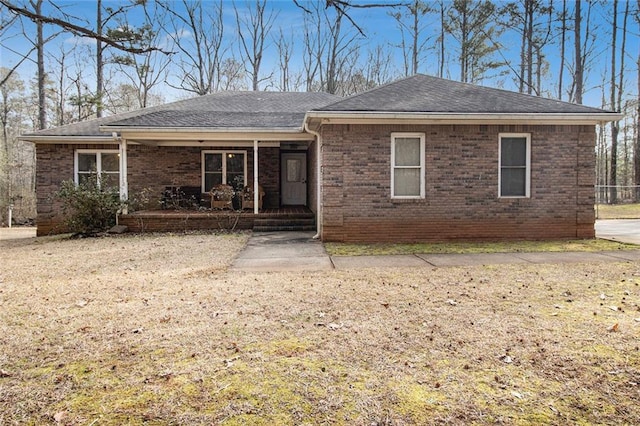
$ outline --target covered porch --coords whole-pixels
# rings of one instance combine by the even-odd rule
[[[124,132],[118,137],[120,168],[120,194],[123,199],[132,200],[142,191],[151,194],[149,205],[135,211],[126,211],[118,217],[118,223],[135,232],[152,232],[231,229],[311,231],[316,229],[317,194],[316,181],[316,143],[308,134],[287,134],[259,135],[261,139],[241,140],[239,135],[225,134],[187,134],[175,135],[170,139],[164,134],[135,135]],[[223,205],[216,201],[219,187],[225,187],[234,195]]]

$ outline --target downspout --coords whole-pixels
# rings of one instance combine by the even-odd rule
[[[127,163],[127,140],[118,136],[117,132],[112,132],[112,137],[114,141],[118,142],[119,146],[119,165],[120,169],[119,184],[120,201],[124,203],[121,211],[124,215],[128,213],[126,202],[128,199],[128,185],[127,172],[128,168]]]
[[[253,169],[254,167],[253,180],[253,197],[254,213],[255,215],[259,214],[259,180],[258,176],[259,170],[258,171],[259,165],[259,161],[258,157],[259,153],[258,140],[253,140],[253,148],[254,154],[253,158],[254,162]]]
[[[317,195],[316,194],[317,201],[317,219],[316,223],[317,229],[317,233],[313,237],[313,239],[317,239],[321,238],[322,232],[322,185],[321,181],[322,175],[321,171],[322,167],[322,161],[321,157],[322,151],[322,138],[321,134],[309,128],[308,122],[305,116],[304,127],[305,131],[315,136],[317,144],[316,155],[316,179],[317,189],[316,187]]]

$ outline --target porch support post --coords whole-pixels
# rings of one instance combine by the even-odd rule
[[[253,179],[254,177],[253,186],[254,190],[253,194],[254,200],[253,199],[254,205],[254,214],[258,215],[259,211],[259,183],[258,174],[259,170],[258,151],[259,153],[258,146],[258,140],[254,140],[253,143],[254,143],[253,147],[254,153],[253,157],[254,163],[253,168],[254,172]]]
[[[117,137],[119,141],[119,165],[120,169],[119,178],[119,184],[120,200],[124,202],[128,201],[128,177],[127,154],[127,140],[123,138],[118,138],[116,133],[114,132],[113,136],[115,140]],[[127,213],[127,209],[126,205],[123,209],[123,213],[126,214]]]

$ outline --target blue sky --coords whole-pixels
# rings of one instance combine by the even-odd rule
[[[610,3],[605,2],[592,10],[592,31],[597,32],[591,66],[587,74],[586,89],[584,104],[600,107],[602,94],[600,86],[603,80],[608,81],[610,58]],[[389,9],[383,8],[362,9],[354,8],[349,13],[367,35],[361,42],[364,49],[380,45],[392,52],[393,62],[399,73],[402,68],[402,57],[399,49],[400,33],[396,22],[388,14]],[[294,38],[295,48],[294,63],[301,64],[302,30],[302,17],[304,13],[292,0],[268,0],[268,6],[277,16],[273,29],[274,36],[281,27],[285,34],[291,34]],[[630,54],[626,59],[627,73],[627,91],[629,96],[635,96],[637,73],[635,66],[638,49],[638,32],[636,22],[630,17],[627,43]],[[84,0],[55,2],[61,9],[75,17],[74,21],[91,27],[96,11],[96,1]],[[6,46],[0,49],[0,61],[3,66],[12,66],[19,58],[10,51],[27,52],[30,44],[19,34],[21,29],[17,28],[5,36],[3,42]],[[87,39],[79,40],[69,34],[62,34],[47,44],[50,59],[58,55],[61,48],[68,50],[77,43],[93,47],[94,42]],[[545,52],[550,68],[543,89],[555,92],[555,81],[558,74],[559,45],[546,47]],[[518,37],[515,32],[507,33],[501,39],[504,46],[503,55],[517,68]],[[233,42],[237,41],[235,18],[232,1],[225,1],[223,7],[227,40]],[[447,43],[450,62],[446,76],[452,79],[459,79],[459,73],[455,58],[457,51],[453,39],[448,39]],[[263,66],[263,74],[269,74],[277,68],[277,55],[274,42],[270,41]],[[516,89],[511,76],[486,80],[483,85]],[[434,52],[424,61],[419,71],[433,75],[437,69],[437,59]],[[35,64],[28,60],[19,69],[20,76],[26,80],[35,74]],[[93,75],[92,59],[86,57],[75,61],[75,66],[86,66],[85,79]],[[185,94],[165,86],[158,89],[168,101]],[[439,32],[438,15],[434,15],[426,21],[431,25],[429,31]],[[122,1],[103,1],[104,6],[118,7]],[[45,12],[54,15],[59,13],[52,9],[50,3],[45,2]],[[246,12],[247,2],[237,0],[236,7]],[[34,34],[33,24],[26,22],[26,29],[29,34]],[[46,34],[53,34],[57,29],[52,26],[45,26]],[[573,42],[571,38],[567,42],[567,48],[572,55]],[[175,8],[181,8],[181,2],[174,1]],[[130,15],[131,22],[136,23],[136,15]],[[234,55],[238,57],[238,48],[234,47]],[[621,2],[619,8],[623,10],[625,2]],[[586,5],[583,0],[583,9],[586,14]],[[573,3],[569,1],[569,7],[573,8]],[[87,52],[82,55],[91,55]]]

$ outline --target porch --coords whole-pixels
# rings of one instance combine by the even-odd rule
[[[126,226],[130,232],[181,232],[199,230],[251,230],[264,232],[269,231],[316,231],[315,220],[315,214],[305,206],[288,206],[277,208],[268,208],[260,210],[257,214],[251,210],[146,210],[127,214],[123,214],[118,217],[118,224]]]

